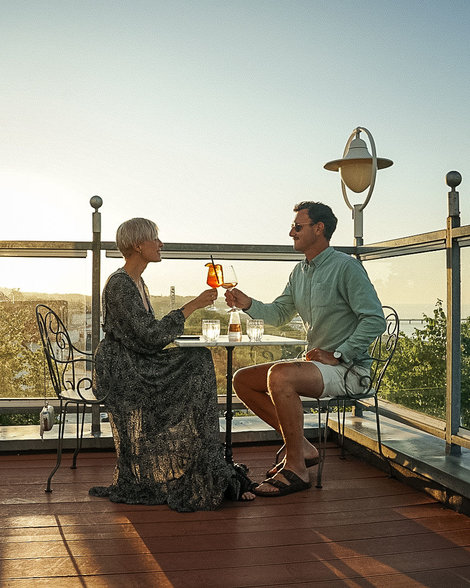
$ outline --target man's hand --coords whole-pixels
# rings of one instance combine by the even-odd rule
[[[341,362],[338,359],[334,358],[333,352],[329,352],[318,348],[315,348],[308,351],[306,355],[306,361],[317,361],[324,364],[331,365],[337,365]]]
[[[247,310],[251,305],[252,299],[241,291],[236,288],[226,291],[225,295],[225,299],[228,306],[233,307],[234,306],[243,310]]]

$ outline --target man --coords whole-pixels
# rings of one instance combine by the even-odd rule
[[[270,324],[280,325],[290,321],[298,312],[307,330],[308,350],[305,360],[290,360],[258,365],[238,370],[234,376],[234,387],[238,396],[251,410],[282,435],[286,449],[284,459],[268,472],[268,478],[255,489],[256,494],[263,496],[280,496],[311,487],[307,467],[318,464],[318,450],[303,436],[303,411],[300,396],[314,397],[346,395],[344,373],[353,364],[347,383],[349,389],[356,393],[363,389],[360,383],[361,376],[368,374],[371,362],[368,352],[369,345],[376,337],[385,331],[386,325],[380,301],[361,263],[354,258],[331,248],[329,242],[337,224],[337,219],[329,206],[315,202],[301,202],[294,207],[295,219],[289,234],[293,239],[295,250],[305,254],[305,260],[296,265],[282,294],[269,305],[252,298],[237,289],[226,292],[227,303],[242,309],[253,318],[259,318]]]

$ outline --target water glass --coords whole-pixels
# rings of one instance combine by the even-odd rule
[[[215,341],[219,338],[220,332],[220,320],[202,320],[202,335],[204,340],[209,342],[210,341]]]
[[[250,341],[261,341],[264,333],[264,321],[261,319],[247,319],[247,334]]]

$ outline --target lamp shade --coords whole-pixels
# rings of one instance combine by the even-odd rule
[[[353,161],[344,160],[339,168],[342,180],[350,190],[356,193],[362,192],[370,186],[372,174],[372,159],[363,159],[359,160],[351,160]]]
[[[333,160],[324,165],[324,168],[331,171],[340,171],[342,179],[348,188],[354,192],[358,193],[363,191],[370,186],[373,170],[372,171],[373,158],[368,151],[366,143],[358,137],[351,141],[347,154],[346,154],[343,159]],[[393,165],[393,161],[383,158],[376,158],[378,170]]]

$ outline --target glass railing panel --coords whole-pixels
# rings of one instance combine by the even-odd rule
[[[397,350],[384,379],[380,392],[381,397],[399,405],[441,419],[445,419],[446,375],[446,268],[445,253],[440,251],[367,262],[365,266],[376,288],[382,303],[394,307],[400,316],[400,337]]]
[[[365,262],[365,266],[377,290],[382,303],[395,307],[400,315],[402,332],[399,350],[383,385],[382,396],[391,401],[439,418],[445,417],[445,308],[440,301],[446,299],[445,252],[429,253]],[[86,259],[0,258],[0,272],[4,277],[0,290],[3,294],[0,313],[1,339],[0,398],[52,395],[48,379],[44,379],[44,367],[34,317],[34,305],[39,302],[61,306],[79,348],[90,347],[91,323],[90,305],[91,281],[91,255]],[[173,307],[178,307],[207,287],[205,260],[165,260],[161,264],[151,264],[144,275],[150,290],[157,317],[161,317]],[[234,265],[238,275],[239,287],[247,293],[263,301],[270,301],[282,291],[295,262],[220,260]],[[248,348],[234,353],[234,369],[247,365],[291,357],[301,352],[303,348]],[[462,330],[462,426],[469,427],[467,329],[464,320]],[[470,260],[469,247],[462,249],[462,318],[470,316],[469,276],[465,270]],[[288,325],[277,328],[266,326],[266,332],[299,338],[306,336],[300,322],[294,320]],[[214,351],[219,392],[225,394],[225,350]],[[214,317],[212,313],[203,309],[194,314],[187,323],[186,332],[200,333],[201,319]],[[124,264],[122,260],[102,257],[102,286],[110,273]],[[227,328],[228,316],[221,291],[216,314],[222,323],[222,333]]]
[[[461,284],[462,304],[461,347],[461,426],[470,430],[470,271],[467,269],[470,268],[470,247],[461,248]]]
[[[151,295],[152,304],[157,318],[161,318],[173,308],[178,308],[208,287],[206,283],[207,271],[204,260],[176,260],[164,259],[160,264],[150,264],[143,275]],[[283,291],[295,262],[284,262],[230,260],[225,264],[234,266],[239,282],[238,287],[251,296],[263,301],[270,302]],[[233,356],[233,367],[234,371],[240,367],[299,356],[304,350],[304,346],[249,347],[237,348]],[[215,311],[201,309],[195,312],[186,320],[185,334],[200,334],[202,319],[219,319],[221,323],[221,333],[227,333],[229,316],[228,309],[224,297],[224,289],[220,288]],[[219,394],[226,394],[226,351],[222,348],[212,350],[216,372]],[[265,332],[304,340],[305,334],[301,321],[297,318],[290,323],[281,327],[265,326]],[[123,259],[106,259],[102,265],[103,285],[108,275],[123,265]],[[242,332],[246,334],[246,314],[241,313]]]
[[[91,349],[91,296],[86,294],[91,291],[91,261],[87,259],[75,259],[9,258],[1,257],[0,262],[0,274],[3,278],[0,288],[0,398],[8,398],[55,397],[46,366],[35,315],[36,304],[45,304],[53,308],[63,320],[70,334],[73,344],[82,349]]]

